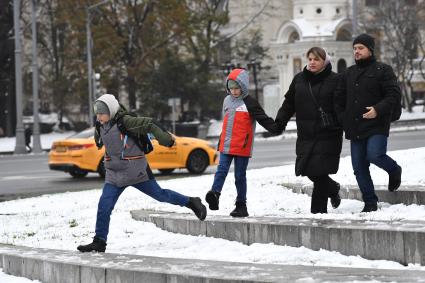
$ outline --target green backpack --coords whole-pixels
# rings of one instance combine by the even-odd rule
[[[124,116],[117,120],[117,126],[121,133],[130,137],[134,140],[141,150],[146,154],[147,154],[153,151],[153,146],[149,137],[147,134],[134,135],[125,128],[123,121]],[[134,117],[138,116],[132,113],[130,113],[126,115],[129,115]]]

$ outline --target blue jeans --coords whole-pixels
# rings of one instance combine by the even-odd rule
[[[126,187],[118,187],[108,183],[105,183],[103,189],[98,205],[95,233],[97,237],[107,241],[107,237],[109,230],[110,216],[119,197]],[[150,196],[156,200],[162,202],[167,202],[175,205],[186,206],[189,201],[189,197],[180,194],[174,191],[160,188],[155,179],[150,180],[133,185],[133,187]]]
[[[233,159],[235,161],[234,165],[235,183],[237,191],[237,197],[236,201],[246,202],[247,186],[246,176],[246,172],[249,160],[249,157],[237,156],[226,154],[220,153],[219,166],[218,164],[217,170],[214,177],[214,181],[212,186],[212,190],[220,193],[221,191],[228,173]]]
[[[376,204],[378,200],[377,195],[376,197],[374,188],[369,169],[370,163],[371,163],[384,170],[388,173],[394,172],[398,167],[396,162],[386,154],[388,137],[384,135],[373,135],[369,137],[361,140],[351,140],[351,153],[352,165],[357,181],[359,187],[362,193],[363,201],[367,204]]]

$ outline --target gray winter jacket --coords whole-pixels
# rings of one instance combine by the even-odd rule
[[[105,167],[106,171],[105,182],[112,184],[118,187],[125,187],[146,181],[153,177],[148,164],[144,153],[137,144],[135,138],[142,134],[152,133],[158,141],[159,145],[170,146],[174,145],[174,139],[169,133],[154,123],[152,118],[146,117],[135,117],[130,115],[124,107],[119,105],[118,101],[111,95],[104,95],[97,99],[104,102],[109,108],[112,119],[107,123],[103,125],[97,125],[95,132],[95,141],[98,147],[105,146]],[[119,129],[117,125],[119,120],[130,135],[124,135]]]
[[[124,187],[146,181],[149,179],[148,169],[148,164],[144,153],[136,143],[132,137],[122,135],[116,124],[109,123],[100,127],[100,135],[105,148],[105,167],[106,171],[105,182],[112,184],[118,187]]]

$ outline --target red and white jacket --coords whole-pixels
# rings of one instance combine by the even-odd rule
[[[223,102],[223,120],[222,131],[220,137],[218,149],[221,153],[239,156],[251,157],[253,146],[253,139],[255,132],[256,121],[274,135],[282,132],[273,119],[267,116],[257,100],[248,95],[249,83],[249,73],[243,69],[234,69],[228,76],[226,82],[226,89],[228,93]],[[233,97],[227,85],[229,80],[233,80],[237,82],[241,88],[242,94],[238,97]]]

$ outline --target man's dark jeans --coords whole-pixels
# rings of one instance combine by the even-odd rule
[[[97,237],[106,241],[109,230],[110,216],[119,197],[126,187],[121,188],[105,182],[103,189],[98,205],[96,225],[95,233]],[[189,201],[189,197],[180,194],[171,190],[163,189],[158,185],[155,179],[150,180],[133,185],[133,187],[146,194],[158,201],[163,202],[167,202],[175,205],[186,206]]]
[[[351,140],[351,153],[352,165],[357,181],[359,187],[362,193],[363,201],[367,204],[375,204],[379,201],[375,194],[374,185],[370,174],[369,167],[371,163],[384,170],[389,174],[395,171],[398,167],[396,162],[386,154],[387,150],[387,143],[388,137],[384,135],[373,135],[367,138],[359,140]]]
[[[237,191],[237,197],[236,201],[246,202],[247,188],[246,172],[249,160],[249,157],[237,156],[226,154],[221,153],[219,162],[212,187],[212,190],[220,193],[231,165],[233,158],[235,161],[234,165],[235,183]]]

